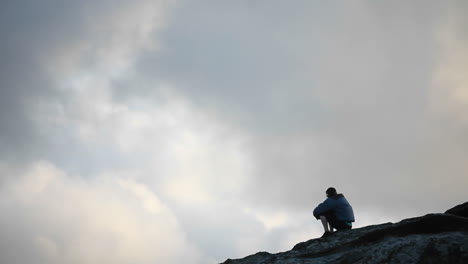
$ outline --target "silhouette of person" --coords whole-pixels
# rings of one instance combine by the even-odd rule
[[[333,233],[333,229],[340,230],[346,230],[352,228],[352,222],[355,222],[354,214],[353,209],[343,194],[338,194],[335,188],[331,187],[326,190],[326,194],[327,198],[324,202],[319,204],[314,210],[313,213],[317,220],[320,219],[323,225],[325,232],[322,237],[326,237]]]

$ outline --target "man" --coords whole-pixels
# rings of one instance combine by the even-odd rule
[[[346,230],[352,228],[352,224],[355,220],[353,210],[351,206],[344,196],[343,194],[338,194],[335,188],[331,187],[326,190],[326,194],[327,198],[324,202],[320,204],[314,209],[313,213],[317,220],[320,219],[324,227],[325,231],[324,235],[321,237],[326,237],[333,233],[333,229],[340,230]]]

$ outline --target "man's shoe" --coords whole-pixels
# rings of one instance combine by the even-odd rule
[[[333,233],[329,231],[325,231],[325,232],[322,236],[321,238],[325,238],[333,234]]]

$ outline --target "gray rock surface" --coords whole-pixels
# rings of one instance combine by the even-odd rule
[[[234,260],[228,259],[222,264],[287,264],[294,263],[309,264],[333,263],[346,264],[397,263],[445,263],[464,264],[468,263],[468,217],[466,217],[466,210],[468,202],[448,210],[445,214],[429,214],[424,216],[407,219],[397,223],[391,223],[369,226],[361,228],[337,232],[328,237],[309,240],[295,245],[291,251],[274,254],[266,252],[260,252],[242,259]]]

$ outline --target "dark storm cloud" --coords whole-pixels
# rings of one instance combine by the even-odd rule
[[[2,151],[1,153],[2,159],[12,155],[14,159],[26,155],[32,145],[37,141],[33,126],[28,118],[28,110],[27,97],[31,94],[35,93],[40,94],[43,90],[47,90],[49,84],[42,75],[38,56],[39,57],[41,53],[41,39],[36,40],[36,36],[40,36],[34,25],[41,22],[35,20],[32,6],[28,5],[18,5],[18,3],[8,2],[3,4],[0,15],[0,31],[3,39],[0,44],[0,51],[2,59],[1,63],[0,94],[0,117],[1,125],[0,142]],[[39,42],[34,45],[30,42]]]
[[[0,52],[2,59],[0,63],[0,111],[1,134],[0,132],[1,157],[10,161],[27,160],[45,156],[48,140],[57,135],[41,135],[39,129],[31,118],[31,112],[34,112],[34,103],[41,99],[50,100],[58,100],[59,96],[53,79],[46,67],[51,61],[56,52],[60,52],[67,45],[77,40],[82,34],[84,21],[83,10],[84,4],[73,1],[8,1],[3,3],[0,12],[0,30],[2,37],[0,44]]]
[[[128,41],[123,40],[119,43],[112,43],[119,40],[115,35],[136,26],[132,24],[123,29],[119,28],[115,29],[113,24],[114,16],[125,15],[124,10],[131,14],[133,6],[127,1],[102,1],[98,3],[93,1],[8,1],[2,5],[0,20],[0,30],[2,37],[0,44],[0,54],[2,58],[0,65],[0,148],[0,157],[11,162],[32,161],[38,159],[50,159],[71,170],[87,174],[114,156],[120,156],[116,151],[106,154],[76,142],[75,134],[76,126],[65,127],[36,118],[41,114],[47,118],[54,119],[63,111],[70,118],[80,119],[76,94],[67,87],[62,87],[65,80],[70,79],[70,76],[82,74],[82,69],[97,74],[103,70],[101,64],[116,62],[106,62],[106,52],[110,53],[120,46],[130,49]],[[82,159],[78,162],[63,155],[64,151],[71,151]],[[125,21],[126,17],[121,17],[119,21]],[[138,33],[133,37],[138,40]]]

